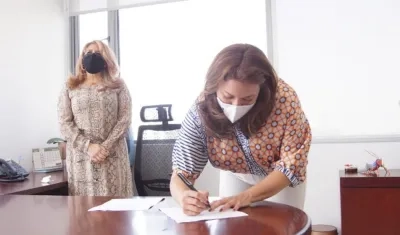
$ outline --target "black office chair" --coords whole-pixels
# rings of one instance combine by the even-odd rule
[[[138,135],[136,147],[136,152],[134,168],[134,176],[137,189],[139,196],[170,196],[170,191],[169,187],[170,179],[170,174],[172,171],[172,153],[173,147],[178,136],[179,130],[182,126],[179,124],[172,124],[168,122],[173,121],[171,110],[172,105],[154,105],[152,106],[146,106],[142,107],[140,114],[142,122],[159,122],[159,124],[152,124],[139,126],[138,131]]]

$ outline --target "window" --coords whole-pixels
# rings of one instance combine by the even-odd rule
[[[266,53],[266,32],[265,1],[257,1],[239,0],[235,1],[225,0],[193,0],[187,1],[141,7],[119,10],[121,75],[126,82],[131,92],[133,105],[133,117],[132,124],[135,131],[140,123],[139,109],[145,105],[150,105],[172,103],[172,115],[177,122],[181,122],[188,110],[202,90],[206,72],[213,59],[222,48],[234,43],[249,43],[259,47]]]
[[[108,12],[104,11],[103,12],[99,12],[80,15],[79,18],[79,53],[81,52],[85,44],[91,41],[96,40],[102,40],[108,43],[107,39],[108,37]]]

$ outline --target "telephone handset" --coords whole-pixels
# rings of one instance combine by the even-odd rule
[[[15,161],[11,160],[6,161],[6,160],[0,158],[0,182],[13,182],[24,181],[29,174],[27,171],[18,164]]]

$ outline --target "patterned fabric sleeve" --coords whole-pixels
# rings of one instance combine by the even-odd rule
[[[115,144],[120,138],[125,137],[125,135],[131,123],[132,112],[131,107],[131,97],[128,89],[125,83],[123,81],[121,85],[121,90],[119,91],[118,98],[118,120],[116,124],[105,141],[101,145],[106,148],[109,151],[113,148]]]
[[[282,172],[287,176],[291,183],[290,187],[295,187],[306,180],[306,169],[308,162],[307,158],[312,138],[311,129],[307,119],[306,119],[305,115],[300,106],[300,102],[297,96],[292,96],[290,103],[290,107],[288,111],[291,115],[287,120],[284,135],[280,149],[280,160],[276,164],[275,170],[278,170]]]
[[[182,123],[178,138],[175,143],[172,155],[173,170],[178,173],[182,173],[186,178],[193,181],[198,178],[208,161],[208,158],[205,147],[202,140],[204,136],[200,133],[201,127],[198,115],[196,113],[193,107],[188,113]]]
[[[60,128],[61,133],[68,143],[72,143],[73,148],[85,153],[87,152],[90,141],[90,139],[86,138],[81,134],[79,129],[74,121],[74,118],[71,105],[71,101],[67,87],[64,87],[62,90],[58,100],[58,117]]]

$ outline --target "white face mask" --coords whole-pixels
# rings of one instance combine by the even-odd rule
[[[241,118],[248,112],[250,111],[250,110],[254,105],[254,103],[250,105],[244,105],[240,106],[223,103],[217,96],[217,100],[224,113],[229,120],[233,123],[240,119]]]

